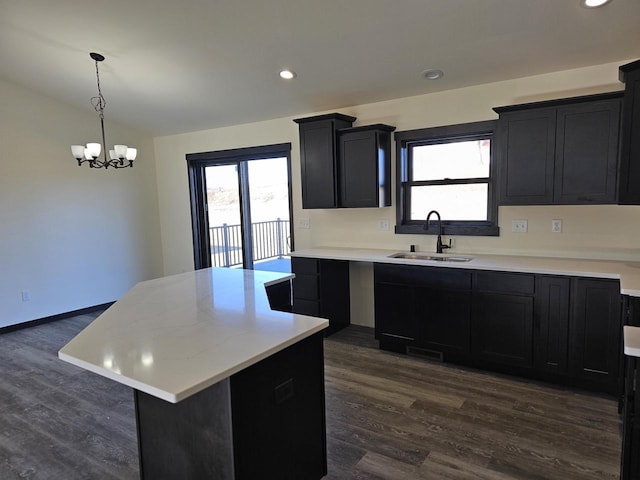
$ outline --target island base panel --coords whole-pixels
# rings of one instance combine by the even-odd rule
[[[139,391],[135,391],[141,478],[158,480],[171,479],[189,480],[206,478],[244,480],[259,478],[285,480],[319,480],[327,473],[324,389],[323,332],[319,332],[178,403],[173,404]]]
[[[140,466],[140,478],[149,480],[214,478],[222,480],[234,480],[230,395],[229,378],[218,383],[178,403],[173,404],[134,389],[138,435]]]

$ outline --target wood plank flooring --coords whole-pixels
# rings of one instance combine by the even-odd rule
[[[329,470],[328,480],[467,479],[501,480],[514,479],[618,479],[620,447],[619,422],[616,402],[610,398],[380,351],[369,328],[352,326],[325,340],[327,431]],[[137,448],[132,390],[56,359],[58,350],[98,314],[76,317],[0,335],[0,479],[138,479]]]

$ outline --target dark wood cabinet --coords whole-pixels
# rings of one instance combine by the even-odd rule
[[[445,355],[452,354],[458,356],[467,356],[470,349],[471,291],[435,289],[420,287],[416,289],[416,315],[420,332],[421,345],[426,349],[441,352]]]
[[[554,204],[610,204],[616,202],[616,192],[619,134],[620,109],[621,102],[617,98],[606,100],[559,107],[557,111],[555,180],[554,181]]]
[[[383,264],[374,264],[375,332],[382,348],[405,352],[407,346],[440,354],[466,355],[469,351],[471,303],[470,299],[471,277],[469,272],[462,270],[449,270],[427,267]]]
[[[534,365],[537,370],[551,373],[564,375],[568,372],[569,338],[570,298],[571,279],[566,277],[548,276],[539,275],[536,279],[536,293],[534,309]]]
[[[420,353],[450,361],[616,394],[621,392],[620,373],[621,298],[619,282],[614,280],[534,274],[386,264],[374,264],[375,332],[381,348],[394,351]],[[640,302],[628,301],[625,305],[628,318],[636,310],[640,313]]]
[[[307,209],[322,208],[336,208],[338,204],[338,188],[337,137],[336,130],[343,128],[351,127],[355,117],[334,113],[318,116],[298,119],[294,120],[299,126],[301,160],[302,200],[303,208]]]
[[[497,136],[497,154],[500,176],[499,203],[505,205],[584,204],[608,204],[617,202],[617,187],[621,93],[611,93],[493,109],[499,113]]]
[[[481,271],[473,273],[472,350],[477,359],[508,366],[531,367],[533,358],[533,336],[534,276],[530,274],[489,272]]]
[[[621,316],[621,299],[619,282],[612,280],[576,278],[573,283],[572,315],[570,329],[570,355],[569,368],[571,373],[575,378],[587,381],[593,385],[598,385],[612,393],[617,393],[619,383],[620,353],[622,327]]]
[[[383,207],[391,205],[391,134],[396,127],[380,124],[371,125],[338,130],[339,154],[339,206],[344,208]]]
[[[296,313],[325,318],[329,319],[329,326],[325,331],[328,336],[350,324],[349,262],[339,260],[291,257],[292,271],[295,275],[293,282],[293,312]]]
[[[619,204],[640,204],[640,60],[628,64],[620,67],[620,80],[625,83],[625,89],[623,102],[620,165]]]
[[[375,281],[374,293],[375,301],[375,335],[382,344],[392,345],[400,344],[400,346],[413,345],[418,337],[418,327],[414,313],[415,303],[414,288],[405,284],[388,283],[382,279]]]
[[[319,480],[327,474],[325,400],[324,389],[323,333],[318,332],[177,403],[172,403],[134,389],[135,408],[139,446],[140,479],[158,479],[207,478],[245,480],[274,478],[291,480],[306,479]]]
[[[496,150],[500,172],[500,180],[499,203],[507,205],[541,205],[553,203],[554,160],[555,156],[555,109],[550,108],[500,113],[496,138],[498,146]]]
[[[302,191],[302,203],[304,209],[320,208],[349,208],[382,207],[391,206],[391,134],[396,127],[380,124],[362,126],[351,128],[357,118],[337,113],[293,120],[299,125],[301,161]]]

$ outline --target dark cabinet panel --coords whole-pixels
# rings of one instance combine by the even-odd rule
[[[380,340],[387,340],[393,342],[400,342],[406,345],[414,344],[418,336],[418,328],[414,313],[415,305],[414,289],[410,286],[400,284],[386,283],[376,281],[374,286],[375,318],[375,335]]]
[[[524,111],[501,113],[498,123],[498,148],[500,179],[500,204],[508,205],[529,204],[550,204],[553,200],[553,177],[555,133],[555,109],[546,108],[533,111]]]
[[[619,199],[621,204],[640,204],[640,61],[636,61],[620,67],[620,78],[625,84],[625,90],[623,104],[621,143]]]
[[[379,124],[340,130],[338,134],[339,140],[339,181],[340,187],[339,206],[348,208],[361,207],[382,207],[391,205],[391,186],[390,182],[391,170],[391,138],[390,134],[396,127]]]
[[[618,380],[621,336],[621,296],[618,282],[599,279],[576,278],[574,282],[573,293],[574,298],[570,328],[571,332],[570,343],[570,368],[574,376],[609,388],[615,393]]]
[[[419,332],[420,344],[428,349],[446,353],[468,354],[470,347],[471,291],[439,290],[416,288],[416,314],[419,325]]]
[[[606,101],[585,103],[558,108],[557,119],[555,177],[554,186],[554,202],[559,204],[588,203],[600,204],[615,203],[616,193],[620,108],[620,101],[616,99]]]
[[[468,271],[462,270],[411,266],[376,264],[374,268],[376,337],[381,341],[381,345],[391,342],[449,354],[466,355],[469,351],[471,304],[471,275]]]
[[[293,312],[297,313],[325,318],[329,319],[329,326],[326,331],[327,336],[350,324],[350,307],[349,262],[345,261],[325,259],[317,259],[298,257],[292,257],[292,271],[295,275],[293,282]]]
[[[503,205],[586,204],[600,204],[615,203],[619,200],[617,191],[621,93],[611,93],[506,107],[494,108],[499,114],[497,137],[497,147],[500,182],[499,202]]]
[[[319,261],[320,275],[320,309],[321,317],[329,318],[330,324],[327,330],[327,334],[331,334],[349,325],[350,323],[350,290],[349,261],[331,260],[323,259]]]
[[[569,344],[570,290],[570,278],[547,276],[536,276],[537,291],[534,308],[535,315],[534,324],[534,363],[537,370],[566,375],[568,366]]]
[[[533,297],[500,294],[474,293],[473,298],[472,337],[472,350],[477,357],[487,361],[513,366],[521,366],[528,367],[532,366],[533,334]]]
[[[301,161],[302,198],[303,208],[309,209],[316,208],[334,208],[338,206],[337,161],[337,142],[336,129],[350,127],[355,118],[336,113],[294,120],[299,126]]]

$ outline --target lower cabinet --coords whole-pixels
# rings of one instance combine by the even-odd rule
[[[572,375],[593,384],[598,384],[607,389],[614,389],[617,381],[620,368],[620,351],[622,330],[621,319],[621,299],[619,282],[596,279],[576,278],[574,282],[572,317],[570,327],[570,349],[571,353],[569,367]]]
[[[401,352],[412,351],[440,357],[445,360],[581,387],[617,395],[621,391],[620,369],[621,335],[621,299],[619,283],[614,280],[503,272],[475,271],[453,268],[374,264],[375,332],[381,348]]]
[[[534,310],[534,365],[537,370],[551,373],[565,375],[568,371],[569,341],[570,295],[571,280],[565,277],[547,276],[538,276],[536,284],[537,288]]]
[[[375,334],[381,343],[387,345],[389,350],[396,344],[398,348],[402,349],[407,345],[413,345],[418,337],[418,324],[414,315],[415,305],[414,288],[408,285],[389,283],[382,281],[376,283],[374,296],[376,317]]]
[[[376,264],[374,268],[375,328],[376,337],[380,342],[381,347],[391,350],[404,351],[408,346],[438,353],[445,352],[454,355],[465,355],[469,352],[470,296],[471,275],[465,271],[445,270],[436,268],[383,264]]]
[[[528,367],[532,367],[533,309],[533,298],[531,297],[493,293],[474,293],[472,321],[473,325],[472,347],[474,355],[480,359],[500,364]]]
[[[350,324],[349,262],[339,260],[292,257],[292,271],[295,275],[293,282],[293,302],[292,311],[295,313],[321,317],[329,319],[329,326],[325,331],[327,335],[334,333]]]
[[[529,274],[477,271],[473,273],[472,350],[477,359],[508,366],[531,367],[533,356],[533,319],[535,284],[535,277]]]

